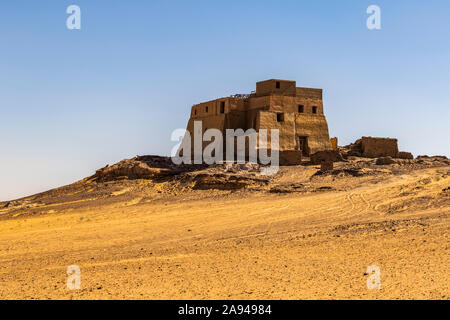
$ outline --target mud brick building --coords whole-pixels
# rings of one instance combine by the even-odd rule
[[[297,87],[295,81],[272,79],[256,83],[256,90],[250,94],[232,96],[205,102],[192,106],[190,117],[187,127],[188,131],[192,133],[194,128],[194,121],[201,121],[203,131],[214,128],[221,130],[224,136],[226,129],[255,129],[257,133],[262,129],[268,129],[269,145],[270,147],[270,129],[279,129],[279,143],[280,163],[291,164],[299,163],[301,158],[322,150],[331,150],[328,127],[324,112],[322,96],[322,89]]]

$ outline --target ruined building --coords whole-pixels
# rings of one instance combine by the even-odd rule
[[[299,163],[302,157],[306,157],[318,151],[331,149],[327,122],[324,114],[322,96],[322,89],[317,89],[297,87],[295,81],[272,79],[256,83],[256,91],[246,95],[236,95],[197,104],[192,107],[187,129],[191,134],[194,130],[194,121],[201,121],[203,131],[214,128],[221,130],[224,135],[226,129],[255,129],[257,133],[261,129],[279,129],[279,145],[280,163],[289,164]]]

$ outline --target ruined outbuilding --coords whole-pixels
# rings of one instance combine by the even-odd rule
[[[324,114],[322,95],[322,89],[297,87],[295,81],[272,79],[256,83],[256,90],[250,94],[230,96],[198,104],[192,107],[187,129],[190,133],[194,132],[194,121],[201,121],[203,132],[211,128],[219,129],[225,138],[226,129],[242,130],[254,129],[257,133],[262,129],[268,129],[268,145],[270,145],[270,129],[279,129],[279,152],[281,164],[295,164],[301,162],[302,157],[308,157],[318,151],[331,150],[327,121]],[[226,153],[224,141],[224,155]],[[209,143],[204,143],[204,147]]]
[[[362,137],[362,138],[347,146],[341,148],[341,151],[348,155],[362,157],[372,158],[383,157],[387,157],[405,159],[414,159],[412,153],[399,151],[397,139],[393,138],[369,137]]]

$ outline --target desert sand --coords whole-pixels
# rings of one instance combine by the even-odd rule
[[[320,174],[318,165],[282,167],[276,176],[263,180],[253,168],[242,169],[233,167],[206,169],[188,179],[161,178],[155,179],[114,178],[99,180],[91,177],[71,185],[15,201],[0,203],[0,299],[450,299],[449,253],[450,167],[448,160],[430,158],[377,166],[374,159],[358,159],[336,164],[333,172]],[[81,268],[81,290],[68,290],[66,270],[72,264]],[[372,264],[381,268],[381,289],[368,290],[366,269]]]

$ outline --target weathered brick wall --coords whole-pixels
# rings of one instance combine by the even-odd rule
[[[282,165],[294,165],[301,164],[302,159],[302,155],[300,151],[280,151],[279,156],[279,164]]]
[[[307,98],[318,99],[322,100],[323,91],[322,89],[308,88],[301,87],[297,87],[296,90],[296,96],[299,96]]]
[[[303,114],[313,114],[313,107],[317,107],[317,112],[316,114],[320,115],[324,115],[323,108],[323,103],[321,99],[316,99],[301,97],[293,97],[287,96],[272,95],[270,98],[270,104],[269,111],[281,112],[294,113],[299,113],[298,106],[303,104]]]
[[[375,157],[383,157],[390,156],[394,158],[397,157],[399,151],[398,146],[397,139],[387,138],[362,137],[361,142],[361,146],[362,156],[374,158]]]
[[[296,81],[280,80],[272,79],[270,80],[262,81],[256,83],[256,96],[263,96],[273,94],[279,94],[295,96],[296,94]],[[279,82],[281,88],[276,88],[276,82]]]
[[[310,154],[323,150],[331,150],[331,145],[329,139],[329,135],[328,126],[325,118],[323,115],[307,114],[296,114],[296,127],[295,134],[298,136],[304,136],[308,137],[308,143]]]
[[[295,118],[294,114],[290,113],[284,113],[284,119],[281,123],[277,121],[277,115],[275,112],[263,111],[259,111],[259,125],[258,129],[267,129],[268,135],[268,143],[271,143],[270,129],[279,129],[279,150],[283,151],[286,150],[295,150],[295,139],[294,132]]]

